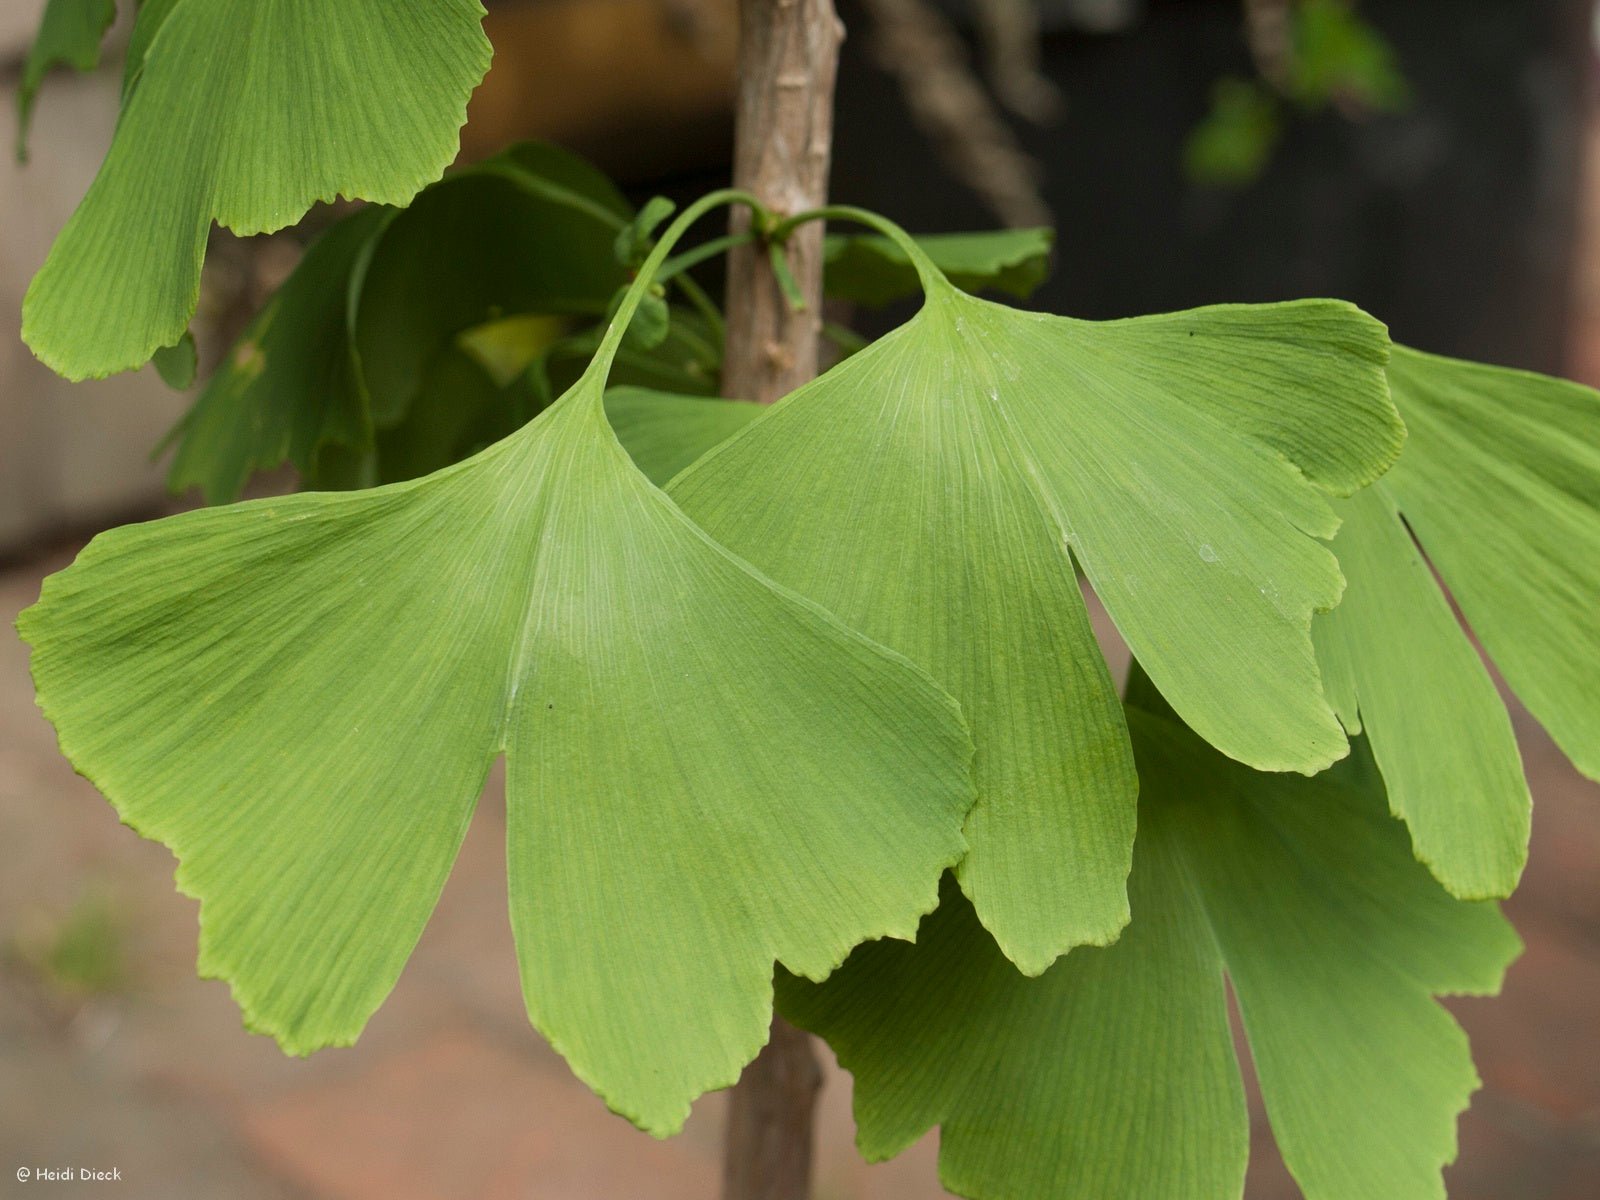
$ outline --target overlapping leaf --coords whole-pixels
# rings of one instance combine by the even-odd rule
[[[1224,977],[1232,983],[1278,1145],[1308,1200],[1442,1199],[1439,1169],[1455,1156],[1455,1119],[1477,1084],[1465,1036],[1432,995],[1494,992],[1519,943],[1492,905],[1453,900],[1412,857],[1403,828],[1388,817],[1376,772],[1343,766],[1315,780],[1258,773],[1223,758],[1174,721],[1129,708],[1142,788],[1130,927],[1113,947],[1076,950],[1037,979],[1022,976],[1002,957],[957,889],[950,887],[915,943],[862,946],[825,984],[780,980],[779,1008],[793,1021],[826,1037],[854,1077],[858,1144],[869,1160],[890,1157],[938,1124],[941,1178],[953,1193],[982,1200],[1234,1200],[1242,1191],[1249,1122],[1230,1037]]]
[[[457,341],[473,327],[501,315],[601,311],[625,276],[610,254],[610,244],[629,211],[612,184],[586,162],[553,146],[528,142],[453,174],[423,192],[407,211],[370,207],[341,220],[317,241],[220,366],[174,436],[179,448],[168,481],[174,490],[197,484],[210,503],[236,499],[252,472],[290,462],[315,487],[354,486],[409,478],[443,466],[526,422],[533,407],[487,414],[479,400],[496,390],[464,364]],[[586,343],[585,365],[599,341]]]
[[[347,196],[401,205],[441,172],[455,154],[468,96],[489,65],[478,0],[443,0],[399,5],[377,0],[264,0],[244,6],[228,0],[175,0],[146,6],[135,32],[135,52],[118,130],[98,176],[59,238],[24,300],[24,338],[42,360],[71,379],[100,376],[142,365],[159,348],[177,342],[195,308],[205,240],[213,220],[242,235],[273,230],[295,222],[317,201]]]
[[[47,0],[34,41],[24,62],[17,88],[17,112],[18,128],[16,150],[19,161],[26,160],[32,113],[38,90],[47,72],[57,65],[68,65],[79,71],[89,71],[98,66],[103,38],[115,18],[115,0]]]
[[[1349,730],[1366,729],[1396,813],[1409,822],[1418,854],[1452,892],[1467,899],[1510,895],[1526,859],[1531,804],[1512,729],[1493,685],[1411,537],[1415,536],[1513,687],[1583,771],[1600,776],[1600,693],[1593,684],[1600,656],[1600,395],[1568,382],[1397,349],[1389,371],[1393,392],[1411,431],[1405,452],[1394,470],[1347,505],[1348,518],[1334,545],[1351,584],[1340,607],[1317,621],[1316,637],[1328,691]]]
[[[938,280],[916,318],[792,395],[673,481],[672,494],[713,537],[871,636],[923,665],[958,697],[975,732],[978,791],[960,882],[1009,957],[1034,974],[1072,945],[1110,942],[1124,923],[1136,785],[1121,709],[1092,636],[1069,554],[1077,558],[1124,635],[1187,721],[1228,754],[1262,768],[1318,771],[1345,752],[1345,739],[1321,692],[1309,631],[1313,611],[1333,606],[1343,584],[1334,558],[1321,543],[1338,525],[1323,489],[1346,493],[1373,479],[1396,455],[1402,434],[1382,381],[1387,342],[1380,325],[1339,302],[1222,307],[1102,325],[1017,312],[965,296]]]
[[[1327,693],[1351,734],[1365,728],[1395,812],[1409,823],[1417,855],[1454,894],[1471,899],[1510,895],[1526,861],[1531,803],[1511,722],[1489,676],[1406,529],[1384,479],[1342,504],[1344,523],[1333,545],[1349,584],[1338,608],[1319,616],[1313,628]],[[1417,435],[1413,434],[1404,455],[1416,453]]]
[[[518,145],[427,190],[385,230],[364,271],[358,303],[352,307],[352,336],[375,423],[382,427],[398,422],[421,385],[430,361],[462,331],[508,314],[571,313],[598,319],[628,275],[612,254],[613,241],[633,216],[630,208],[608,179],[587,162],[555,146],[535,142]]]
[[[1588,388],[1548,377],[1397,349],[1390,371],[1394,394],[1411,433],[1405,454],[1383,484],[1455,598],[1470,625],[1507,681],[1581,771],[1600,779],[1600,686],[1596,686],[1596,664],[1600,662],[1600,395]]]
[[[346,332],[347,295],[351,279],[374,237],[394,218],[395,210],[374,206],[337,223],[310,247],[292,274],[258,314],[210,379],[172,436],[177,448],[167,481],[174,492],[195,485],[210,504],[236,499],[253,473],[290,461],[311,481],[319,479],[319,458],[328,447],[357,452],[372,442],[370,423],[351,373],[353,368]]]
[[[438,896],[492,758],[506,753],[512,918],[530,1018],[612,1107],[657,1134],[675,1130],[698,1093],[731,1083],[767,1037],[773,963],[819,979],[866,937],[909,936],[936,899],[938,875],[964,853],[961,829],[971,802],[970,743],[956,705],[920,671],[755,573],[693,526],[629,461],[606,423],[597,371],[536,420],[474,458],[421,480],[354,493],[308,494],[201,511],[100,535],[21,618],[41,702],[69,759],[107,794],[127,823],[174,849],[180,887],[201,899],[201,973],[228,979],[249,1023],[296,1053],[351,1041],[394,983]]]
[[[1048,273],[1055,231],[1047,227],[952,234],[921,235],[916,243],[953,284],[969,292],[992,290],[1025,299],[1042,283]],[[830,236],[825,241],[825,287],[829,296],[875,307],[920,292],[918,270],[906,252],[893,240],[880,234]]]

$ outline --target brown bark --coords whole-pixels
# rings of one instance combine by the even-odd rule
[[[734,182],[782,216],[825,205],[831,155],[833,96],[842,29],[830,0],[741,0]],[[806,1200],[810,1194],[814,1112],[822,1077],[811,1037],[774,1016],[770,1040],[730,1094],[724,1156],[722,1200]],[[817,222],[800,227],[788,241],[789,266],[805,303],[805,311],[793,311],[775,280],[764,245],[741,246],[729,254],[723,394],[769,403],[816,376],[821,323],[822,225]],[[750,228],[750,212],[736,208],[731,223],[734,233]]]
[[[769,1043],[746,1069],[730,1096],[724,1147],[722,1200],[806,1200],[810,1195],[816,1097],[821,1085],[821,1072],[811,1037],[775,1015]]]
[[[842,29],[830,0],[740,0],[740,34],[733,184],[750,191],[782,217],[826,203],[832,136],[833,96]],[[740,246],[729,255],[724,395],[770,403],[815,376],[821,320],[822,231],[820,222],[803,226],[789,240],[789,264],[807,306],[803,312],[792,311],[775,281],[763,246]],[[749,228],[750,212],[736,208],[730,221],[734,233]]]

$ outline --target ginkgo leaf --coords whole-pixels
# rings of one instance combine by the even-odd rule
[[[663,486],[681,471],[765,411],[763,406],[745,401],[722,400],[663,392],[640,387],[615,387],[608,390],[604,401],[606,415],[617,437],[641,471],[657,486]]]
[[[1444,1197],[1439,1171],[1456,1154],[1455,1119],[1478,1084],[1465,1035],[1432,996],[1495,992],[1519,942],[1492,905],[1454,900],[1412,858],[1403,827],[1389,818],[1375,773],[1346,768],[1312,779],[1258,773],[1224,758],[1175,722],[1129,708],[1142,786],[1130,927],[1114,947],[1076,950],[1038,978],[1025,978],[1006,962],[953,886],[912,946],[888,942],[862,947],[823,985],[781,977],[779,1007],[790,1020],[827,1038],[854,1078],[858,1144],[869,1160],[889,1158],[938,1124],[941,1179],[952,1192],[979,1200],[1236,1200],[1243,1188],[1249,1121],[1232,1051],[1224,979],[1232,983],[1277,1143],[1308,1200],[1419,1200]]]
[[[978,791],[960,883],[1010,959],[1035,974],[1073,945],[1109,943],[1124,924],[1137,784],[1119,702],[1092,634],[1071,561],[1075,556],[1128,642],[1187,721],[1226,753],[1258,767],[1316,772],[1346,752],[1344,734],[1322,695],[1310,637],[1311,614],[1338,601],[1343,579],[1325,545],[1338,524],[1323,489],[1346,493],[1373,479],[1396,456],[1403,433],[1383,385],[1387,341],[1381,325],[1341,302],[1219,307],[1127,321],[1092,323],[1015,311],[962,294],[928,270],[929,297],[917,317],[785,399],[676,479],[669,491],[714,538],[872,637],[924,666],[959,699],[975,733]]]
[[[1531,802],[1512,725],[1491,679],[1400,518],[1386,477],[1338,506],[1344,521],[1333,545],[1348,583],[1339,607],[1317,618],[1313,630],[1327,694],[1351,734],[1365,729],[1395,813],[1409,824],[1416,854],[1452,893],[1468,900],[1508,896],[1515,887],[1527,857]],[[1429,435],[1414,432],[1401,460],[1417,453]]]
[[[464,330],[513,314],[577,313],[598,319],[628,275],[612,254],[613,241],[632,218],[632,209],[604,175],[582,159],[555,146],[530,141],[458,172],[426,190],[382,232],[365,268],[358,298],[352,305],[353,342],[374,421],[380,426],[396,424],[420,387],[431,357]]]
[[[1600,394],[1586,387],[1540,375],[1442,358],[1398,347],[1389,372],[1394,395],[1411,433],[1404,455],[1383,483],[1503,677],[1581,772],[1600,780],[1600,688],[1596,682],[1600,653]]]
[[[936,900],[939,875],[965,852],[961,829],[971,802],[970,741],[955,703],[918,669],[764,578],[702,533],[630,463],[601,407],[605,367],[631,311],[625,309],[590,373],[543,415],[475,457],[419,480],[355,493],[306,494],[199,511],[101,534],[21,617],[40,700],[68,758],[107,795],[127,823],[177,854],[179,887],[201,899],[201,973],[228,979],[249,1023],[295,1053],[351,1041],[392,986],[434,905],[493,757],[506,753],[511,917],[531,1020],[612,1107],[656,1134],[676,1130],[696,1094],[732,1083],[768,1036],[774,964],[820,979],[864,938],[909,935]]]
[[[346,300],[351,277],[377,234],[394,218],[395,210],[374,205],[336,224],[310,247],[288,279],[269,300],[207,382],[198,399],[171,436],[177,446],[167,485],[176,492],[195,485],[210,504],[237,499],[253,472],[291,462],[308,478],[316,479],[318,458],[330,445],[357,451],[371,442],[370,426],[354,381],[346,328]]]
[[[1055,235],[1053,229],[1045,227],[952,234],[920,235],[915,241],[952,283],[968,292],[991,290],[1026,299],[1046,278]],[[905,251],[892,239],[878,234],[828,236],[824,246],[826,292],[833,297],[875,307],[918,293],[920,287],[917,269]]]
[[[98,65],[104,36],[115,18],[115,0],[47,0],[34,41],[24,62],[16,93],[18,124],[16,154],[19,161],[26,161],[32,113],[38,90],[47,72],[57,65],[67,65],[79,71],[90,71]]]
[[[263,0],[243,6],[230,0],[177,0],[158,7],[139,40],[140,56],[109,153],[88,193],[58,238],[23,302],[23,338],[44,362],[70,379],[101,376],[140,365],[180,337],[195,309],[205,242],[212,220],[242,235],[274,230],[297,221],[315,202],[345,196],[403,205],[455,156],[468,96],[486,71],[490,56],[478,0],[443,0],[399,5],[380,0]]]

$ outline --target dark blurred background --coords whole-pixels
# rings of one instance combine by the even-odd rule
[[[1059,232],[1054,274],[1031,304],[1097,319],[1218,302],[1334,294],[1360,303],[1418,347],[1600,382],[1600,127],[1595,121],[1595,17],[1590,0],[1375,0],[1349,7],[1361,27],[1333,38],[1316,79],[1286,69],[1270,22],[1277,3],[1208,0],[840,0],[849,33],[839,83],[835,195],[927,232],[1050,220]],[[684,1199],[714,1195],[720,1098],[704,1100],[683,1139],[656,1144],[605,1113],[525,1024],[506,919],[500,795],[491,787],[439,912],[397,990],[357,1047],[294,1062],[241,1029],[224,985],[193,978],[195,905],[172,892],[167,852],[137,839],[55,752],[53,735],[32,707],[24,648],[10,634],[0,640],[0,1188],[10,1196],[12,1162],[121,1166],[121,1197]],[[1456,1200],[1591,1200],[1600,1195],[1600,788],[1579,778],[1512,702],[1537,803],[1532,866],[1509,910],[1529,945],[1500,1000],[1454,1004],[1472,1036],[1486,1087],[1462,1123],[1462,1159],[1447,1175]],[[496,66],[474,100],[462,155],[476,158],[521,137],[547,137],[593,157],[635,196],[692,196],[727,179],[735,37],[731,0],[507,0],[489,7]],[[186,403],[148,373],[73,387],[55,379],[12,337],[0,345],[0,619],[7,623],[96,528],[171,507],[148,453]],[[24,286],[88,182],[111,135],[120,65],[114,52],[95,75],[52,77],[40,98],[30,166],[0,165],[0,285],[14,320]],[[851,1152],[847,1081],[834,1072],[825,1099],[818,1200],[927,1200],[938,1195],[931,1137],[891,1165],[867,1168]],[[213,243],[199,328],[203,349],[213,356],[293,263],[299,240],[291,235]],[[13,83],[41,3],[9,0],[0,12],[0,63]],[[1258,1114],[1249,1195],[1254,1200],[1296,1197]],[[893,312],[835,314],[875,331],[898,319]]]

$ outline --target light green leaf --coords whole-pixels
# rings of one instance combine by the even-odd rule
[[[392,209],[371,206],[338,223],[309,248],[296,269],[263,308],[204,387],[195,404],[172,435],[178,447],[167,481],[174,492],[196,485],[209,504],[237,499],[253,472],[292,462],[307,479],[317,479],[319,460],[332,446],[358,451],[370,446],[371,433],[363,403],[352,377],[346,327],[347,291],[374,239],[396,214]]]
[[[244,6],[229,0],[178,0],[155,14],[165,17],[147,42],[109,153],[86,197],[57,240],[23,302],[24,338],[42,360],[69,379],[102,376],[138,366],[180,337],[195,309],[205,242],[212,220],[243,235],[273,230],[297,221],[316,201],[345,196],[403,205],[454,158],[468,95],[487,69],[490,49],[480,27],[479,0],[440,0],[401,6],[379,0],[263,0]]]
[[[628,275],[612,256],[612,243],[632,212],[613,184],[589,163],[555,146],[530,141],[456,173],[422,193],[383,233],[371,256],[352,315],[354,345],[376,425],[397,424],[421,386],[430,359],[464,330],[515,314],[579,314],[598,319]]]
[[[919,235],[915,241],[954,285],[970,292],[993,290],[1024,299],[1046,279],[1054,237],[1053,229],[1044,227],[955,234]],[[830,235],[824,242],[825,290],[832,297],[875,307],[918,293],[920,287],[916,268],[904,250],[887,236],[873,235]]]
[[[672,495],[713,537],[879,641],[923,665],[959,699],[974,731],[979,802],[970,821],[961,884],[1010,959],[1035,974],[1073,945],[1109,943],[1125,922],[1136,783],[1120,706],[1090,628],[1071,562],[1075,555],[1124,636],[1181,713],[1223,751],[1261,768],[1318,771],[1345,752],[1344,734],[1322,695],[1310,637],[1312,611],[1333,606],[1343,585],[1334,557],[1320,543],[1338,524],[1322,489],[1346,493],[1373,479],[1396,455],[1402,434],[1382,380],[1387,343],[1381,325],[1340,302],[1228,307],[1101,324],[1019,312],[965,296],[941,282],[913,320],[785,399],[672,482]]]
[[[423,479],[355,493],[305,494],[189,513],[100,535],[21,618],[42,706],[74,765],[102,789],[128,824],[175,851],[180,888],[201,899],[201,973],[228,980],[249,1024],[297,1053],[352,1041],[394,983],[438,897],[492,759],[506,753],[511,917],[531,1020],[611,1106],[655,1134],[676,1130],[696,1094],[732,1083],[768,1036],[773,962],[820,979],[864,938],[909,935],[936,900],[938,876],[965,851],[960,829],[971,802],[970,743],[956,705],[919,671],[758,574],[699,531],[629,462],[604,419],[601,372],[592,372],[553,409],[474,458]]]
[[[1257,773],[1223,758],[1177,724],[1130,708],[1143,791],[1131,893],[1134,920],[1116,946],[1076,951],[1034,980],[1011,969],[953,888],[913,946],[885,942],[861,948],[823,985],[780,977],[779,1006],[789,1019],[826,1037],[854,1077],[858,1144],[869,1160],[891,1157],[935,1124],[941,1126],[940,1174],[950,1191],[983,1200],[1236,1200],[1243,1188],[1248,1124],[1237,1064],[1232,1060],[1223,974],[1235,991],[1277,1142],[1308,1200],[1416,1200],[1444,1197],[1438,1169],[1456,1154],[1455,1119],[1477,1085],[1465,1036],[1431,995],[1494,992],[1519,943],[1493,906],[1452,900],[1412,858],[1403,828],[1386,816],[1382,794],[1350,787],[1364,777],[1345,768],[1311,780]]]
[[[562,337],[570,323],[569,319],[557,315],[521,314],[494,320],[462,331],[455,339],[455,346],[479,365],[498,386],[507,386],[521,376]]]
[[[682,470],[761,414],[765,408],[755,403],[682,395],[639,387],[615,387],[608,390],[604,402],[607,417],[617,437],[641,471],[657,486],[663,486]]]
[[[1351,734],[1365,727],[1395,814],[1409,823],[1417,856],[1452,893],[1467,900],[1510,895],[1526,862],[1531,803],[1511,722],[1489,676],[1404,525],[1385,478],[1338,506],[1345,521],[1333,545],[1349,584],[1339,607],[1316,618],[1314,634],[1327,694]],[[1401,459],[1419,452],[1414,436]]]
[[[1389,373],[1394,393],[1411,433],[1404,455],[1384,483],[1481,642],[1512,688],[1581,771],[1600,780],[1600,510],[1600,395],[1585,387],[1540,375],[1441,358],[1398,347]]]
[[[17,88],[17,131],[16,155],[19,162],[26,162],[28,155],[27,145],[33,109],[39,87],[48,71],[57,65],[67,65],[80,72],[92,71],[99,64],[102,42],[115,17],[115,0],[47,0],[34,41],[24,62]]]

